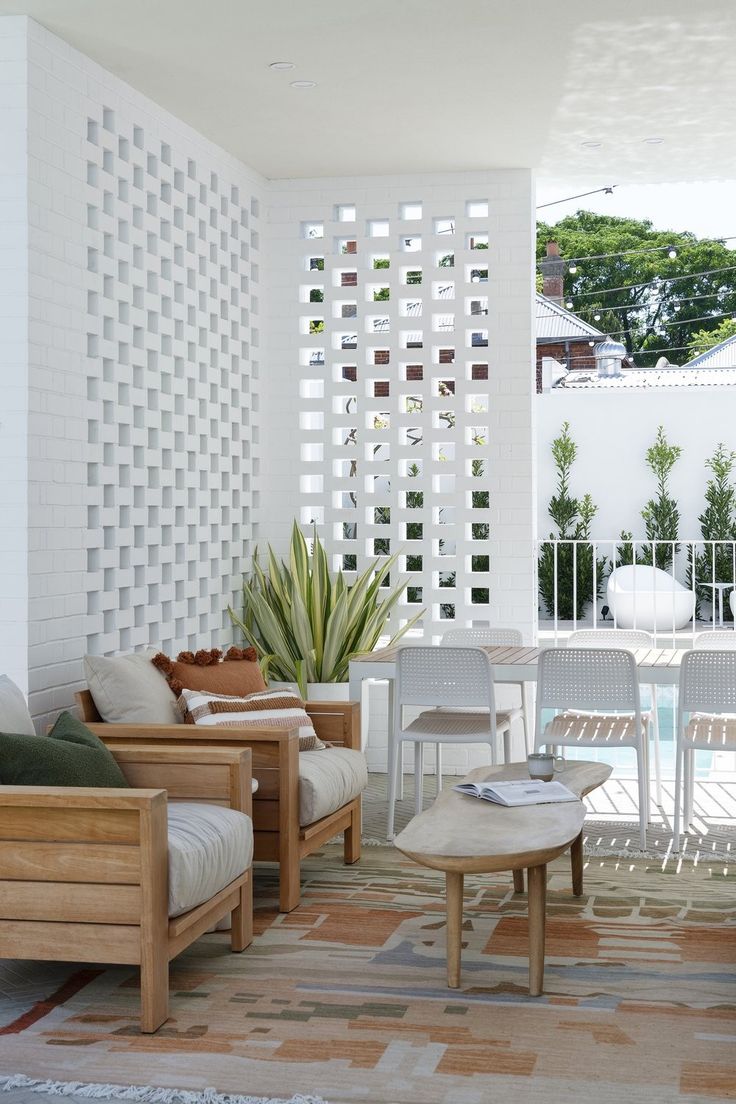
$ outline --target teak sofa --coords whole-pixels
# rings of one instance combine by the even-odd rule
[[[154,1032],[168,1017],[169,961],[232,911],[231,949],[242,952],[252,941],[252,879],[248,868],[207,901],[169,920],[168,912],[167,797],[224,805],[251,816],[251,752],[247,749],[119,746],[111,740],[107,744],[133,789],[0,786],[0,958],[120,963],[141,965],[141,1031]]]
[[[75,694],[82,719],[107,745],[190,745],[251,748],[253,756],[253,775],[259,783],[253,802],[254,860],[279,862],[280,892],[280,911],[288,912],[296,908],[300,900],[300,862],[339,833],[344,833],[344,860],[347,865],[358,862],[361,852],[361,797],[357,797],[329,815],[306,826],[299,826],[299,742],[297,729],[282,732],[271,729],[208,727],[183,724],[163,725],[106,724],[102,721],[89,690]],[[308,702],[306,707],[318,736],[327,743],[360,751],[360,719],[358,703]]]

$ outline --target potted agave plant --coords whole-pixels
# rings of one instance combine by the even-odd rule
[[[251,573],[243,584],[243,614],[241,619],[230,606],[228,612],[233,623],[258,653],[260,664],[265,680],[295,683],[304,699],[347,699],[348,662],[355,655],[372,651],[385,629],[389,615],[400,599],[407,583],[385,593],[379,588],[398,558],[394,555],[380,563],[376,561],[349,585],[341,571],[331,574],[324,548],[315,531],[310,555],[306,540],[295,521],[293,528],[288,562],[280,561],[269,545],[267,569],[262,568],[256,549]],[[421,617],[421,611],[392,636],[390,643],[394,643]]]

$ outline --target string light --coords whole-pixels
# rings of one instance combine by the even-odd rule
[[[629,312],[650,310],[659,303],[665,301],[660,295],[649,299],[645,302],[640,304],[624,304],[606,308],[613,311],[624,308]],[[712,292],[686,297],[679,296],[671,302],[673,309],[677,309],[684,304],[708,298],[713,298],[721,295],[729,290],[721,288]],[[575,309],[578,315],[589,314],[593,313],[594,321],[600,321],[602,308],[581,306]]]
[[[638,283],[586,292],[577,293],[576,298],[595,296],[600,296],[619,291],[629,291],[647,288],[684,280],[693,280],[702,276],[713,275],[736,270],[736,265],[728,266],[670,277],[656,277],[651,280]]]
[[[543,204],[537,206],[537,211],[550,206],[557,205],[600,193],[612,195],[617,185],[603,187],[586,192]]]
[[[569,273],[573,275],[577,273],[578,269],[577,270],[577,265],[573,262],[574,263],[570,264],[569,269],[568,268]]]
[[[704,238],[691,242],[681,242],[676,246],[671,244],[626,250],[608,253],[576,256],[571,258],[560,258],[569,262],[571,271],[573,266],[577,267],[580,262],[636,255],[643,255],[656,252],[667,252],[670,259],[676,259],[680,251],[706,244],[723,244],[729,241],[736,241],[736,235],[708,239]],[[574,230],[574,234],[591,234],[598,233],[598,231],[582,231]]]

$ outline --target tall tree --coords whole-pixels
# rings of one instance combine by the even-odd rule
[[[537,223],[537,260],[544,258],[546,241],[557,240],[563,258],[576,260],[576,272],[565,275],[565,292],[580,317],[622,341],[639,366],[653,365],[662,354],[673,363],[683,363],[690,357],[689,346],[698,330],[713,330],[722,322],[724,314],[736,313],[736,253],[719,241],[699,240],[694,233],[655,230],[650,220],[639,220],[580,211],[553,224]],[[670,248],[676,251],[674,259],[669,256]]]
[[[736,318],[723,319],[714,329],[701,329],[694,334],[689,346],[689,353],[691,357],[695,357],[707,351],[723,341],[736,335]],[[734,353],[734,362],[736,365],[736,353]]]

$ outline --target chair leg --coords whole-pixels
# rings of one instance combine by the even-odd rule
[[[142,1033],[154,1033],[167,1020],[169,1013],[169,964],[165,946],[156,949],[158,953],[143,954],[140,968],[141,1010],[140,1024]]]
[[[642,731],[642,758],[644,766],[646,805],[646,821],[648,825],[651,820],[651,773],[648,734],[648,729]]]
[[[394,837],[394,820],[397,784],[397,764],[400,758],[403,747],[403,743],[395,732],[390,743],[389,748],[388,781],[388,804],[387,837],[388,841],[392,841]]]
[[[424,748],[421,741],[416,741],[414,750],[415,760],[414,780],[415,790],[415,815],[421,814],[423,803],[423,777],[424,755]]]
[[[438,742],[435,746],[436,768],[436,794],[439,795],[442,789],[442,745]]]
[[[676,762],[675,781],[674,804],[673,835],[673,853],[679,853],[680,849],[680,817],[682,789],[682,764],[684,752],[678,740],[676,744]]]
[[[650,689],[652,704],[652,732],[654,751],[654,762],[656,793],[656,800],[657,806],[661,808],[662,804],[661,766],[660,749],[660,739],[657,694],[657,687],[654,683]]]
[[[231,950],[235,953],[241,952],[253,942],[253,893],[252,872],[249,871],[247,880],[240,888],[238,906],[233,910],[231,920]]]
[[[525,746],[527,754],[531,753],[534,747],[533,740],[533,735],[530,721],[531,715],[528,694],[528,683],[521,683],[522,716],[524,737]]]
[[[344,833],[344,865],[351,865],[359,861],[361,857],[362,819],[362,799],[359,795],[352,804],[350,824]]]
[[[504,764],[511,763],[513,760],[511,744],[511,732],[510,727],[503,730],[503,748]]]
[[[647,768],[643,743],[636,748],[637,762],[639,805],[640,843],[641,850],[646,850],[647,844],[647,827],[649,802],[647,778]]]
[[[693,816],[694,794],[694,750],[688,747],[684,752],[684,829],[689,830],[692,824]]]

